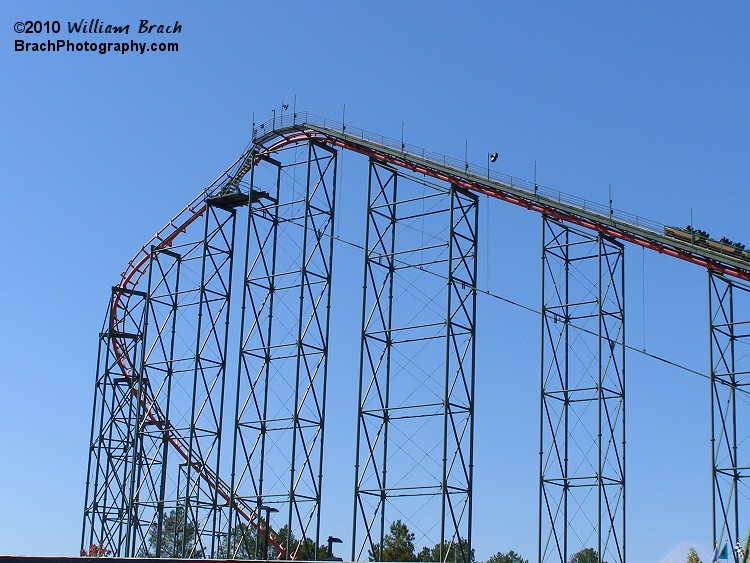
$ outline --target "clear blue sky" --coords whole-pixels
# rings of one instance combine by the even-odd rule
[[[529,179],[536,159],[540,183],[604,203],[611,183],[615,207],[670,224],[693,223],[716,235],[750,243],[748,227],[750,7],[744,2],[418,2],[84,1],[3,0],[0,4],[0,177],[5,211],[0,226],[4,249],[0,294],[0,554],[76,554],[79,541],[98,334],[111,287],[134,252],[179,209],[235,159],[249,141],[253,114],[261,122],[283,103],[338,119],[346,106],[346,122],[393,137],[400,137],[402,121],[407,142],[461,158],[468,140],[469,159],[482,164],[488,150],[501,153],[495,169]],[[710,539],[709,390],[705,380],[634,354],[628,354],[628,549],[631,562],[673,562],[695,544],[705,562]],[[500,302],[480,300],[475,545],[479,560],[512,548],[530,559],[536,554],[538,434],[538,317]],[[699,370],[708,371],[706,273],[698,268],[631,247],[627,248],[628,342]],[[28,20],[76,21],[93,18],[137,25],[140,19],[182,24],[179,54],[15,53],[13,22]],[[540,217],[493,202],[481,218],[486,241],[481,283],[504,296],[536,308],[539,300]],[[351,481],[354,417],[334,409],[331,442],[341,444],[340,468],[330,462],[330,474]],[[349,537],[352,497],[343,486],[324,511],[324,532]],[[341,213],[354,215],[363,211],[354,208],[345,176]],[[344,385],[331,394],[342,402],[355,400]]]

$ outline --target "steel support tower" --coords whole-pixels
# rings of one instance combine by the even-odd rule
[[[750,448],[748,444],[750,417],[749,399],[750,381],[750,360],[748,355],[750,340],[750,318],[746,315],[750,308],[750,285],[709,270],[710,351],[712,475],[713,487],[713,535],[714,547],[720,550],[727,545],[727,554],[730,561],[740,562],[739,556],[733,548],[738,542],[744,546],[750,514],[748,503],[750,499]]]
[[[624,250],[621,243],[544,216],[543,221],[542,279],[541,421],[540,440],[539,561],[567,563],[570,556],[584,548],[593,547],[602,562],[625,562],[625,503],[624,318]]]
[[[218,196],[206,202],[203,225],[195,224],[187,241],[169,249],[152,247],[147,266],[148,289],[144,292],[114,287],[107,320],[100,336],[99,364],[92,429],[83,546],[102,541],[119,557],[216,557],[225,501],[216,487],[209,486],[219,471],[230,293],[235,225],[235,204]],[[173,527],[175,541],[163,544],[165,526]]]
[[[131,535],[127,525],[131,509],[130,483],[133,471],[132,458],[139,415],[142,409],[137,397],[137,387],[142,369],[143,328],[145,323],[147,293],[113,286],[107,317],[99,337],[99,345],[89,457],[82,543],[84,547],[101,542],[112,550],[114,557],[132,553],[127,542]],[[129,301],[128,314],[114,322],[112,312],[121,301]]]
[[[352,561],[368,557],[380,561],[388,524],[401,519],[422,539],[439,538],[439,560],[469,562],[471,550],[472,482],[476,290],[477,196],[454,186],[441,186],[409,176],[371,159],[369,164],[362,316],[358,421],[355,470]]]
[[[539,505],[539,561],[565,561],[578,550],[591,546],[607,563],[625,562],[624,243],[634,244],[708,269],[711,355],[713,534],[717,549],[742,539],[748,517],[747,408],[749,319],[738,315],[750,295],[750,256],[741,245],[704,236],[703,232],[663,225],[417,147],[310,114],[294,112],[253,127],[252,146],[160,230],[129,262],[112,294],[100,337],[81,548],[100,543],[118,556],[259,558],[261,532],[281,558],[314,559],[320,532],[334,207],[339,149],[363,156],[368,172],[354,495],[352,559],[380,559],[387,526],[400,518],[416,533],[418,545],[437,546],[439,560],[469,562],[471,555],[477,199],[481,194],[543,215]],[[224,393],[231,394],[226,408],[234,423],[223,429]],[[244,271],[233,271],[233,255],[245,252]],[[232,448],[222,447],[222,431],[232,438]]]
[[[303,149],[284,151],[295,156],[287,163],[258,155],[250,172],[252,187],[267,197],[263,205],[249,207],[237,388],[235,408],[232,498],[254,508],[260,516],[270,508],[280,512],[275,525],[286,532],[271,535],[286,548],[286,557],[308,559],[317,557],[310,546],[320,543],[319,533],[328,355],[329,319],[337,156],[336,151],[316,141],[302,144]],[[261,557],[260,546],[253,529],[245,525],[243,519],[233,512],[230,519],[230,556]]]

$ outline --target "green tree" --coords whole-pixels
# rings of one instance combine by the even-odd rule
[[[301,540],[297,540],[293,532],[290,531],[288,525],[285,525],[276,532],[276,542],[285,547],[289,558],[293,557],[295,560],[306,561],[320,561],[326,559],[327,555],[327,545],[316,545],[314,540],[310,538],[304,538]],[[279,558],[279,551],[273,546],[269,544],[269,554],[270,558]],[[264,538],[260,537],[260,548],[262,549]],[[261,558],[264,554],[260,553]]]
[[[690,547],[689,550],[686,561],[686,563],[702,563],[702,561],[693,547]]]
[[[370,549],[368,554],[370,561],[399,562],[412,562],[417,561],[414,543],[415,535],[409,531],[407,526],[399,519],[391,524],[389,533],[383,539],[383,545],[376,544]]]
[[[289,529],[288,525],[286,525],[275,531],[275,542],[285,548],[288,556],[289,558],[292,552],[291,550],[295,541],[295,536]],[[268,551],[269,559],[279,559],[280,554],[273,544],[269,542]],[[261,528],[258,539],[259,545],[259,557],[264,558],[263,550],[265,539],[264,532]]]
[[[160,535],[156,524],[151,526],[148,539],[149,549],[147,555],[153,557],[189,558],[202,558],[202,551],[196,547],[196,527],[188,516],[187,520],[183,506],[179,506],[163,518],[161,534]]]
[[[296,542],[294,547],[295,559],[303,561],[321,561],[326,559],[327,555],[327,545],[316,545],[313,539],[309,538],[304,538],[304,539]]]
[[[568,563],[600,563],[600,560],[598,556],[596,551],[592,548],[586,548],[576,553],[570,558]]]
[[[521,556],[512,550],[508,551],[510,552],[504,553],[499,552],[489,558],[486,563],[529,563],[527,559],[525,559]]]
[[[259,550],[263,546],[257,544],[257,530],[245,524],[239,524],[232,529],[231,533],[222,543],[219,549],[219,558],[236,559],[256,559],[256,545]]]
[[[432,549],[424,547],[417,556],[416,560],[422,562],[439,562],[476,563],[475,553],[472,548],[469,553],[467,540],[461,538],[458,543],[444,542],[441,556],[440,544],[436,544]]]
[[[293,532],[290,532],[288,525],[285,525],[275,532],[275,542],[286,549],[288,556],[292,553],[290,547],[294,543],[295,539]],[[259,556],[263,558],[263,548],[265,539],[263,530],[260,530],[260,537],[258,538],[259,544]],[[280,554],[276,548],[269,542],[269,549],[268,551],[270,559],[278,558]]]

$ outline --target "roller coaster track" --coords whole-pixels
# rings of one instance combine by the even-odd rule
[[[235,177],[239,180],[241,176],[231,174],[242,159],[238,159],[233,165],[195,198],[148,242],[128,264],[117,287],[121,289],[135,289],[146,271],[152,250],[171,247],[176,237],[206,212],[205,199],[219,192]],[[150,395],[148,385],[144,393],[139,393],[137,386],[131,384],[130,389],[144,410],[146,419],[164,432],[167,440],[181,458],[192,466],[202,480],[220,496],[228,506],[231,500],[231,488],[206,465],[193,461],[189,454],[190,448],[185,438],[177,434],[162,412],[157,403]],[[118,365],[124,378],[130,380],[132,375],[127,365],[126,354],[127,345],[116,336],[122,333],[129,306],[130,293],[115,292],[110,311],[112,330],[111,344]],[[243,502],[235,499],[233,509],[256,530],[262,530],[263,524],[253,509]],[[276,534],[269,529],[269,542],[284,556],[285,548],[277,541]]]
[[[152,250],[169,248],[178,236],[206,212],[205,200],[226,190],[239,191],[242,179],[260,159],[288,146],[311,140],[361,154],[381,163],[398,167],[530,210],[551,218],[569,223],[707,268],[721,274],[750,282],[750,270],[747,263],[730,256],[664,235],[664,225],[587,201],[573,196],[473,165],[307,113],[296,113],[271,120],[253,129],[253,141],[243,155],[186,206],[141,248],[122,274],[117,288],[125,290],[134,290],[146,272]],[[233,502],[233,509],[256,530],[265,531],[266,524],[247,502],[232,498],[231,487],[204,464],[190,460],[188,441],[173,428],[147,390],[140,395],[133,384],[132,389],[145,413],[146,418],[165,432],[167,440],[176,453],[191,465],[205,483],[228,505]],[[111,332],[110,343],[122,375],[126,380],[133,378],[126,357],[127,344],[119,338],[129,310],[130,291],[115,292],[111,307]],[[289,547],[282,545],[276,534],[268,527],[269,541],[284,558]]]

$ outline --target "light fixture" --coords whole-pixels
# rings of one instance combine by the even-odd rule
[[[333,555],[332,547],[333,543],[343,543],[341,539],[333,536],[329,536],[327,542],[327,554],[326,561],[342,561],[342,559]]]
[[[266,512],[264,536],[264,548],[263,550],[264,558],[267,562],[269,559],[268,554],[269,532],[270,524],[269,522],[270,518],[270,514],[278,512],[278,509],[270,506],[262,505],[258,508]]]
[[[488,152],[487,155],[487,178],[489,181],[490,177],[490,163],[494,163],[498,160],[498,155],[497,151],[492,153]]]

